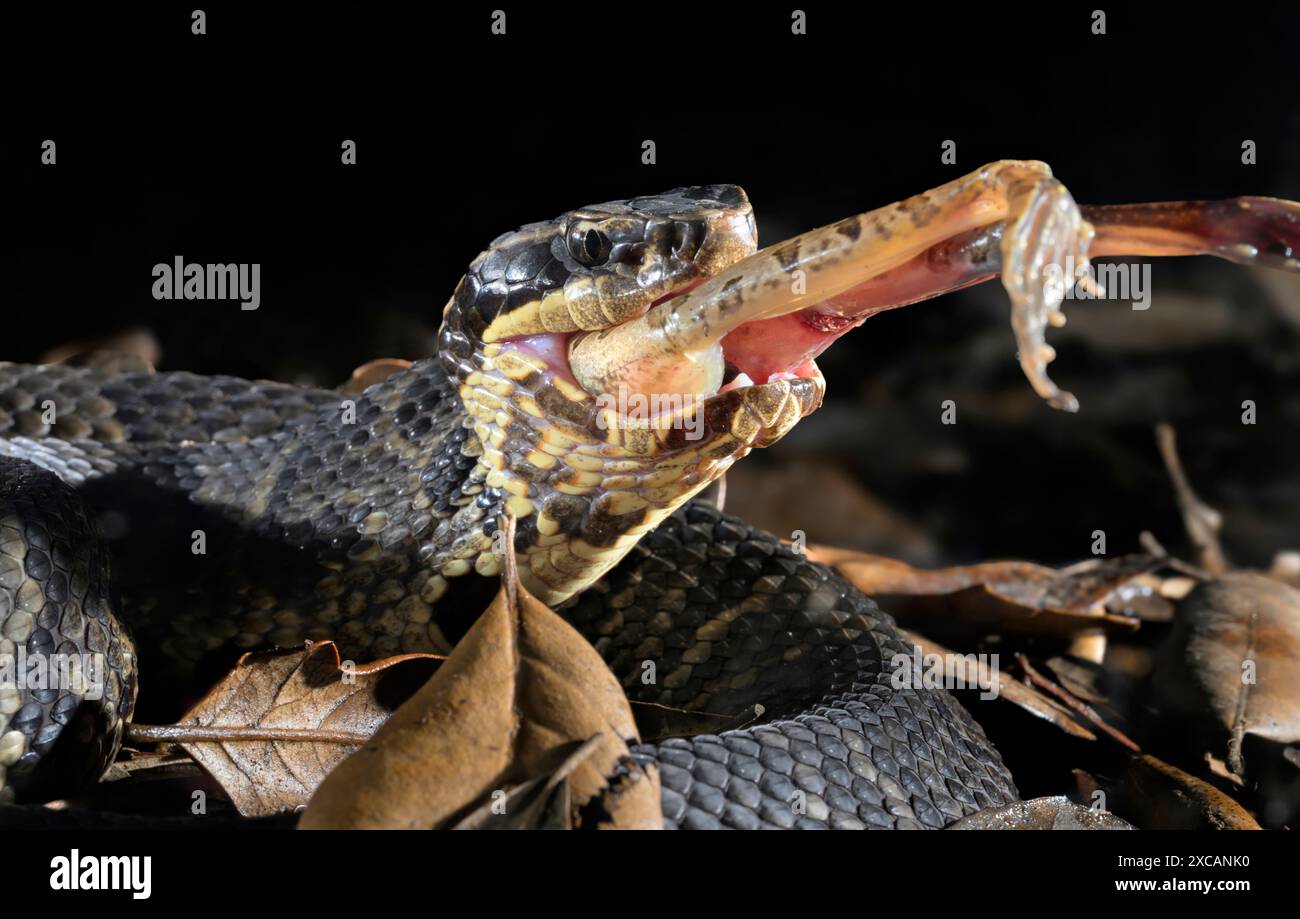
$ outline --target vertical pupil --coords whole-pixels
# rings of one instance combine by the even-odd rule
[[[588,257],[593,260],[599,257],[600,253],[600,240],[598,232],[594,229],[590,229],[586,232],[584,243],[586,252]]]

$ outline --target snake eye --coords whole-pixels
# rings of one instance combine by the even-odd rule
[[[611,249],[611,244],[608,236],[596,228],[579,224],[571,228],[568,235],[568,244],[569,252],[576,261],[587,267],[597,267],[608,260]]]

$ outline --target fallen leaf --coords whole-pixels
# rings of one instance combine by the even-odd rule
[[[1133,806],[1144,813],[1143,827],[1147,829],[1205,829],[1252,830],[1261,828],[1255,819],[1233,799],[1212,785],[1150,755],[1131,757],[1125,781]]]
[[[94,340],[71,342],[54,348],[40,356],[39,362],[45,364],[62,364],[70,366],[95,368],[111,372],[138,370],[153,372],[161,357],[161,347],[155,335],[146,329],[129,329]]]
[[[1269,576],[1294,588],[1300,588],[1300,553],[1293,550],[1277,551],[1270,567]]]
[[[594,648],[576,630],[519,585],[509,556],[502,590],[432,678],[392,716],[367,744],[338,766],[320,786],[299,822],[302,828],[431,828],[454,825],[494,794],[556,772],[571,753],[573,743],[597,737],[596,748],[566,777],[578,825],[649,828],[662,826],[658,775],[630,762],[628,744],[637,742],[637,729],[624,690]],[[506,546],[514,544],[507,528]]]
[[[1240,571],[1203,584],[1190,593],[1180,605],[1174,628],[1159,656],[1154,686],[1166,707],[1194,717],[1211,730],[1227,735],[1227,762],[1234,774],[1245,774],[1240,748],[1245,735],[1254,734],[1285,745],[1300,740],[1300,591],[1260,573]]]
[[[1046,662],[1048,667],[1056,678],[1066,690],[1083,700],[1091,703],[1104,702],[1107,697],[1100,687],[1100,683],[1107,677],[1105,669],[1093,662],[1058,656],[1054,656]]]
[[[1131,824],[1108,812],[1089,809],[1073,802],[1064,796],[1052,796],[1016,802],[980,811],[952,823],[945,829],[952,830],[1135,830]]]
[[[996,631],[1037,635],[1068,636],[1105,626],[1130,631],[1139,627],[1136,620],[1105,612],[1103,604],[1119,587],[1160,563],[1159,559],[1146,555],[1122,557],[1063,571],[1025,562],[997,562],[933,570],[919,569],[898,560],[826,546],[808,546],[808,558],[832,566],[853,585],[896,615],[938,616],[946,622]]]
[[[583,743],[573,745],[574,749],[554,772],[536,777],[504,791],[493,792],[492,796],[452,828],[459,829],[573,829],[572,794],[567,780],[574,770],[596,750],[602,738],[598,735]]]
[[[390,716],[399,701],[425,680],[435,655],[402,655],[361,667],[343,666],[333,642],[318,642],[299,650],[245,654],[234,669],[175,725],[156,727],[131,725],[128,736],[134,739],[177,743],[216,780],[243,816],[265,816],[304,805],[324,777],[369,737]]]
[[[349,380],[341,387],[345,392],[359,394],[370,386],[383,381],[395,373],[410,367],[412,362],[408,360],[390,358],[373,360],[359,366],[352,373]]]

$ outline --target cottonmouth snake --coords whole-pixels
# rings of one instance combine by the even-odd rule
[[[523,582],[591,639],[635,699],[724,714],[763,704],[767,720],[741,729],[638,746],[634,755],[660,765],[665,824],[671,827],[941,827],[957,818],[1017,798],[1011,778],[983,731],[948,692],[893,685],[888,661],[911,650],[888,616],[843,580],[777,538],[691,498],[752,448],[774,442],[820,403],[823,382],[811,363],[761,382],[735,379],[695,407],[697,425],[612,426],[562,361],[569,338],[616,326],[754,252],[753,220],[743,191],[711,185],[590,207],[501,236],[474,261],[445,309],[438,353],[353,397],[336,391],[186,374],[0,364],[0,653],[103,663],[103,670],[47,688],[0,686],[0,773],[9,800],[40,800],[96,776],[115,753],[140,685],[159,701],[174,687],[198,686],[242,650],[331,638],[357,661],[408,651],[449,649],[496,590],[501,564],[492,542],[504,512],[517,517],[516,548]],[[658,677],[643,681],[647,661]]]

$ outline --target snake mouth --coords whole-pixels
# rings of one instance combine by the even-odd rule
[[[836,314],[819,307],[810,307],[785,315],[745,322],[723,336],[720,341],[724,362],[723,376],[714,391],[693,391],[679,394],[703,400],[740,389],[784,381],[821,378],[815,359],[838,338],[865,321],[866,316],[854,318]],[[582,387],[570,361],[570,345],[583,332],[564,332],[515,337],[502,342],[503,347],[520,351],[540,359],[552,374],[568,383]],[[700,277],[657,298],[648,306],[649,311],[684,296],[710,279]],[[601,392],[589,392],[594,398],[605,394]],[[680,359],[689,362],[690,356],[683,354]],[[623,353],[623,360],[633,357]]]
[[[812,306],[786,315],[746,322],[724,336],[721,343],[726,363],[721,393],[737,388],[786,380],[819,378],[820,373],[814,360],[837,339],[862,323],[867,317],[845,317]]]
[[[865,321],[866,315],[855,319],[829,312],[819,307],[811,307],[786,315],[746,322],[723,336],[721,342],[725,365],[717,395],[753,386],[798,379],[818,379],[820,374],[814,360],[838,338]],[[700,278],[673,290],[651,302],[649,310],[688,294],[710,279]],[[574,380],[573,373],[566,358],[564,371]],[[696,393],[699,397],[710,398],[708,393]]]

